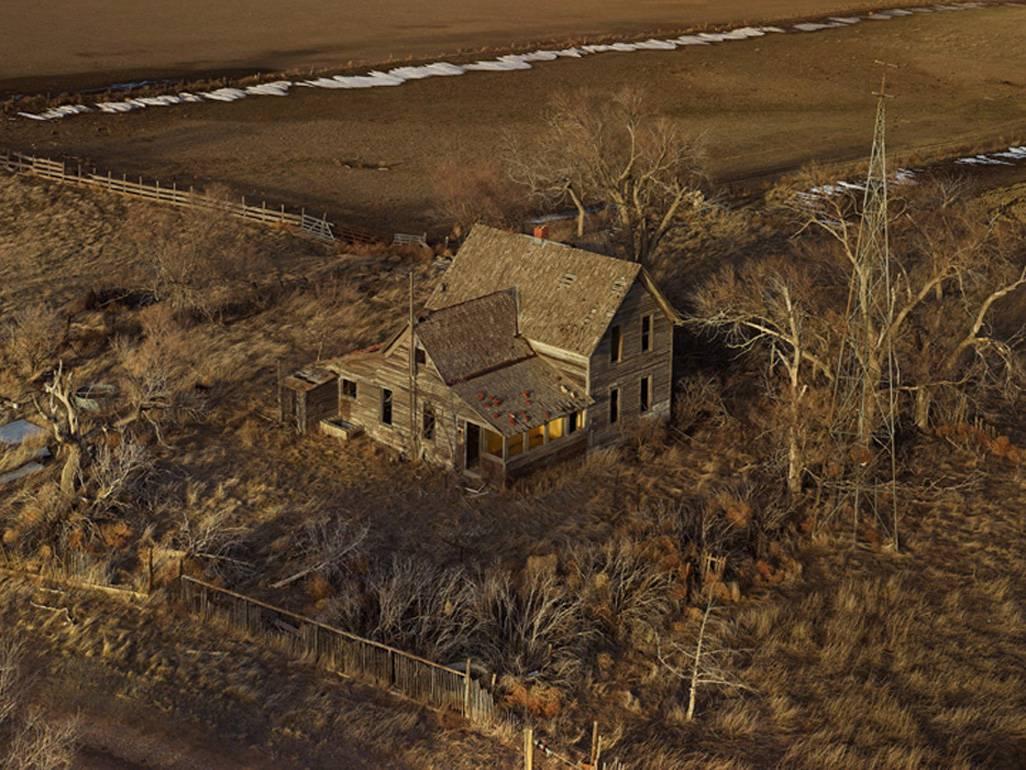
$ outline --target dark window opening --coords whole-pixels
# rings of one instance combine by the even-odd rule
[[[391,390],[383,387],[381,394],[381,422],[387,425],[392,425],[393,417],[393,394]]]
[[[641,348],[642,352],[649,352],[651,348],[652,316],[651,315],[647,315],[642,318],[641,341]]]
[[[433,408],[430,404],[425,404],[423,409],[422,426],[422,434],[424,439],[429,440],[434,440],[436,420]]]
[[[615,363],[620,362],[622,357],[622,337],[620,327],[618,325],[611,327],[610,336],[610,362]]]
[[[578,413],[574,412],[569,415],[567,419],[567,433],[570,434],[577,432],[578,428]]]
[[[641,379],[640,396],[640,404],[639,404],[641,413],[645,413],[649,411],[651,406],[651,377],[645,377]]]
[[[426,351],[420,347],[415,348],[415,360],[416,364],[421,365],[426,364]]]
[[[620,408],[619,397],[620,393],[619,388],[612,388],[610,391],[610,397],[609,418],[610,424],[614,424],[618,422],[620,415]]]
[[[342,379],[341,384],[341,388],[342,396],[348,398],[353,399],[357,399],[357,382],[347,379]]]

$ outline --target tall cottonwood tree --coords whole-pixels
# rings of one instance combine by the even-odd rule
[[[506,160],[511,178],[529,189],[533,197],[545,207],[572,205],[577,213],[577,235],[583,237],[588,208],[603,205],[609,206],[611,234],[627,258],[646,263],[671,231],[685,224],[689,213],[707,206],[703,183],[700,142],[667,119],[655,117],[648,111],[643,94],[635,89],[626,89],[611,97],[585,91],[557,96],[544,113],[544,124],[535,141],[525,144],[513,137],[507,138]]]
[[[787,454],[787,488],[793,494],[800,492],[807,463],[806,448],[810,415],[806,407],[810,388],[831,382],[834,376],[831,365],[830,311],[828,306],[808,272],[798,266],[793,258],[783,257],[756,262],[742,268],[727,267],[703,286],[694,296],[694,322],[699,326],[725,332],[728,345],[738,350],[766,357],[770,375],[781,372],[784,382]]]

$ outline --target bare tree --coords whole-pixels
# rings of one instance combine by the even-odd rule
[[[313,573],[318,573],[327,578],[339,576],[343,572],[348,558],[356,553],[366,539],[369,529],[368,525],[355,525],[346,517],[339,515],[321,517],[306,524],[296,544],[297,558],[302,567],[285,578],[272,584],[271,588],[277,589],[282,588]]]
[[[581,92],[555,98],[545,115],[545,123],[536,142],[526,146],[514,137],[507,137],[506,159],[511,179],[527,187],[535,199],[545,207],[572,205],[577,213],[577,236],[584,236],[586,213],[591,205],[609,205],[613,236],[629,259],[647,262],[670,232],[686,223],[687,213],[707,204],[703,191],[699,142],[683,134],[670,120],[653,117],[646,109],[644,98],[637,90],[625,89],[611,99],[593,93]]]
[[[700,690],[711,688],[754,691],[751,687],[744,684],[734,672],[738,656],[744,651],[722,647],[723,629],[713,616],[714,604],[710,596],[702,613],[699,626],[691,643],[673,642],[665,652],[660,642],[657,657],[667,671],[685,682],[688,688],[687,720],[693,720]]]
[[[809,415],[804,408],[810,385],[832,381],[834,377],[830,363],[831,340],[829,307],[817,294],[815,283],[807,272],[797,267],[793,260],[774,259],[757,262],[741,270],[729,266],[695,294],[693,324],[725,333],[729,346],[744,352],[758,351],[767,356],[769,373],[782,371],[786,383],[787,441],[787,487],[792,494],[800,493],[806,466],[804,446]]]

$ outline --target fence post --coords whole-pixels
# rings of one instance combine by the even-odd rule
[[[471,719],[470,708],[471,680],[471,660],[469,657],[466,661],[464,688],[464,716],[469,720]]]
[[[599,727],[597,721],[593,721],[593,725],[591,743],[590,764],[597,769],[600,751],[600,746]]]
[[[533,751],[534,747],[533,736],[533,730],[530,726],[524,727],[524,770],[533,770]]]

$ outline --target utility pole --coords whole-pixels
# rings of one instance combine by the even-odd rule
[[[417,374],[416,351],[416,339],[415,330],[416,322],[414,306],[414,274],[412,269],[409,275],[409,359],[409,390],[410,396],[409,400],[410,418],[410,454],[411,460],[416,461],[418,457],[417,404],[416,389]]]

